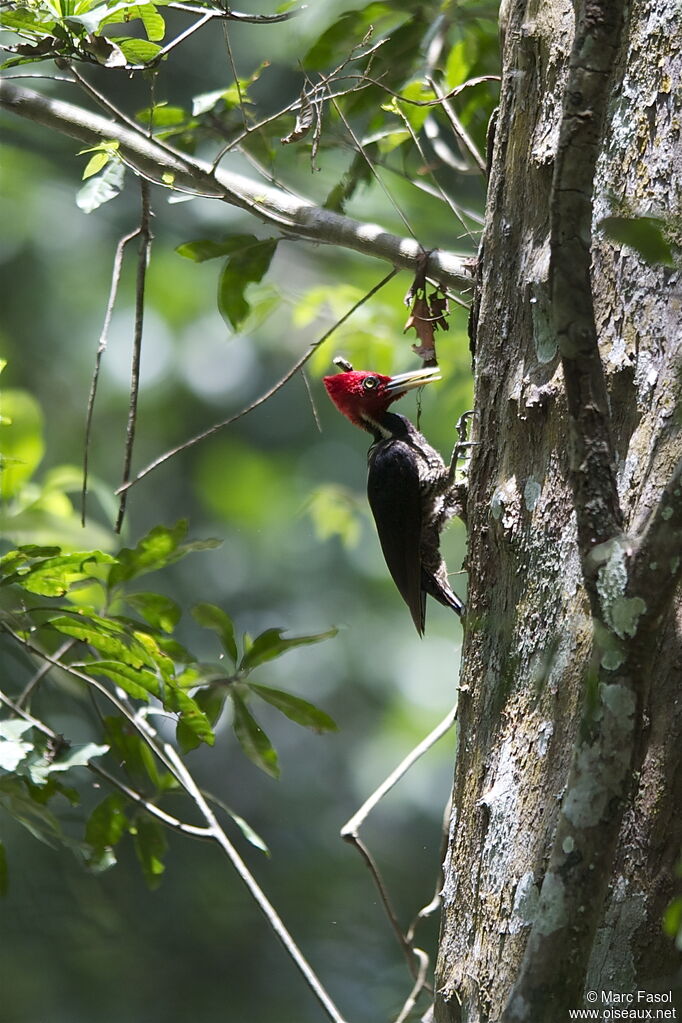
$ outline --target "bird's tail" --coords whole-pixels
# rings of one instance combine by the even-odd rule
[[[424,569],[422,571],[422,583],[424,590],[432,596],[440,603],[445,606],[450,608],[461,617],[466,610],[465,605],[461,599],[453,592],[445,578],[440,578]]]

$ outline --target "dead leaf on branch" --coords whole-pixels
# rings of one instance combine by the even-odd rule
[[[415,329],[419,343],[412,346],[412,350],[423,360],[425,366],[438,365],[437,358],[435,336],[436,330],[449,330],[449,325],[446,318],[448,307],[447,297],[438,290],[434,291],[427,298],[425,278],[418,282],[419,272],[408,294],[408,298],[413,299],[411,309],[404,328],[404,333],[411,328]]]

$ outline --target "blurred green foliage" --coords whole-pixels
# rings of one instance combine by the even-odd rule
[[[113,533],[126,430],[136,269],[135,246],[129,245],[105,347],[94,415],[86,525],[80,523],[85,408],[111,282],[115,245],[139,224],[139,189],[112,144],[89,150],[5,114],[0,165],[1,260],[4,284],[0,353],[7,362],[0,401],[3,567],[0,614],[13,633],[0,638],[5,693],[28,711],[66,741],[64,747],[6,710],[0,723],[0,797],[4,808],[0,868],[7,923],[0,972],[7,1023],[118,1023],[264,1017],[287,1023],[318,1020],[320,1012],[223,864],[200,844],[171,832],[82,764],[99,765],[177,816],[183,799],[168,771],[96,686],[121,695],[180,748],[246,848],[269,849],[265,886],[350,1020],[395,1017],[411,983],[363,868],[335,834],[370,791],[449,708],[457,675],[459,625],[443,607],[430,607],[427,640],[414,636],[381,559],[364,496],[366,440],[331,409],[319,381],[338,351],[358,367],[390,373],[415,366],[403,300],[411,281],[402,273],[356,310],[283,389],[225,430],[175,456],[130,490],[123,537]],[[423,246],[476,251],[486,185],[456,141],[446,114],[433,100],[427,75],[445,91],[498,72],[496,3],[316,4],[289,21],[271,24],[225,23],[231,51],[216,19],[161,53],[201,16],[166,5],[37,0],[4,5],[0,14],[7,73],[56,76],[42,86],[52,95],[89,105],[93,97],[68,80],[71,66],[142,130],[209,161],[220,158],[231,168],[290,188],[316,202],[404,234],[408,225]],[[154,244],[145,282],[146,305],[134,468],[243,410],[268,389],[387,272],[374,260],[265,233],[243,210],[180,194],[169,180],[152,191]],[[443,743],[367,822],[368,837],[405,925],[431,895],[438,869],[441,817],[451,775],[452,745]],[[451,303],[448,333],[438,335],[444,381],[403,405],[445,455],[453,447],[455,421],[472,402],[465,309]],[[498,87],[489,79],[463,88],[450,102],[480,152]],[[58,668],[39,678],[40,662],[26,642],[54,655],[73,640],[64,658],[83,678]],[[456,571],[464,556],[464,529],[455,522],[446,539],[449,566]],[[194,536],[220,536],[221,546],[188,540],[187,518]],[[421,947],[436,948],[433,922],[420,937]]]

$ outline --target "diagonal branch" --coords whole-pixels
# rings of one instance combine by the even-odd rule
[[[214,841],[227,856],[239,878],[264,916],[270,928],[320,1004],[331,1023],[345,1023],[344,1018],[285,926],[282,920],[221,826],[205,795],[172,745],[162,741],[154,730],[96,679],[50,656],[3,623],[4,630],[27,651],[39,657],[51,667],[56,667],[94,688],[107,698],[140,733],[149,747],[157,756],[194,803],[204,819],[205,826],[191,825],[167,813],[98,765],[89,762],[88,768],[157,819],[173,829],[196,838]],[[51,728],[16,704],[0,690],[0,702],[43,733],[53,738],[57,736]]]
[[[397,271],[394,269],[364,295],[318,339],[310,344],[306,350],[277,382],[260,395],[246,407],[228,418],[216,423],[159,456],[142,470],[132,479],[121,485],[115,493],[119,495],[123,494],[157,468],[173,457],[204,440],[250,413],[274,396],[295,374],[299,372],[316,351],[331,335],[340,326],[362,305],[394,277]]]
[[[38,124],[76,139],[86,145],[96,145],[105,140],[118,140],[120,157],[142,176],[155,183],[194,195],[218,199],[244,210],[291,236],[346,248],[390,262],[397,267],[415,272],[420,264],[423,248],[417,241],[397,236],[378,225],[360,222],[317,206],[310,201],[222,168],[213,173],[208,163],[187,157],[166,143],[162,144],[131,128],[71,103],[50,98],[5,79],[0,84],[0,108],[31,120]],[[451,252],[435,250],[429,254],[427,274],[442,285],[460,289],[470,287],[469,259]]]

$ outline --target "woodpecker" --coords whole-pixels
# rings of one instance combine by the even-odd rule
[[[391,377],[373,372],[351,370],[343,360],[337,360],[347,371],[323,378],[332,403],[353,423],[374,437],[368,453],[368,497],[387,567],[410,612],[418,633],[424,635],[426,593],[461,616],[465,606],[449,586],[445,563],[440,552],[440,534],[449,520],[461,510],[454,480],[454,457],[450,467],[446,466],[441,456],[405,416],[388,411],[389,405],[413,389],[441,378],[437,367],[418,370]]]

